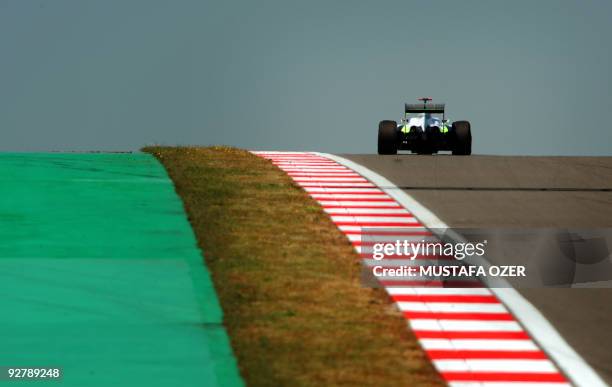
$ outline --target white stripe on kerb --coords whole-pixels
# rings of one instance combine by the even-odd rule
[[[359,215],[353,216],[340,216],[332,215],[331,217],[333,221],[340,222],[351,221],[364,222],[385,223],[389,222],[404,223],[416,223],[413,217],[383,217],[363,216]]]
[[[400,302],[402,301],[396,303],[401,311],[423,311],[454,313],[507,313],[506,308],[500,303],[463,303],[455,302],[451,303],[439,302]]]
[[[443,372],[463,372],[467,371],[484,372],[522,372],[527,373],[531,372],[546,373],[556,373],[558,372],[550,360],[491,360],[468,359],[464,360],[434,360],[434,363],[439,370]]]
[[[390,199],[386,194],[382,193],[380,195],[376,194],[372,195],[373,194],[367,194],[363,195],[357,194],[328,194],[326,193],[322,194],[316,193],[312,193],[311,196],[316,199],[319,199],[323,201],[327,201],[332,200],[341,201],[345,200],[349,201],[352,199]],[[368,202],[367,205],[375,205]],[[365,202],[361,202],[361,204],[365,204]],[[392,203],[391,201],[386,203]],[[375,201],[371,203],[376,203]]]
[[[343,199],[337,199],[332,197],[332,198],[318,200],[322,207],[329,206],[338,206],[340,205],[350,207],[386,207],[401,208],[394,202],[389,201],[371,202],[354,201],[349,199],[341,200]]]
[[[428,331],[446,331],[469,332],[519,332],[523,330],[521,326],[515,321],[495,321],[473,320],[455,320],[433,319],[410,319],[409,324],[413,330]]]
[[[490,290],[486,288],[417,288],[401,287],[397,288],[389,287],[387,290],[389,294],[394,295],[490,295],[492,294]]]
[[[325,212],[335,215],[339,215],[344,214],[348,215],[365,214],[402,214],[411,215],[408,211],[402,208],[378,209],[369,208],[361,209],[357,208],[353,209],[344,208],[340,209],[325,209]],[[393,238],[388,240],[394,240]]]
[[[326,182],[324,183],[331,182],[363,182],[368,181],[363,178],[359,177],[292,177],[293,180],[297,182]]]
[[[571,387],[570,383],[560,382],[449,382],[449,387]]]
[[[506,340],[484,339],[421,339],[420,342],[426,350],[495,350],[518,351],[536,351],[538,348],[533,341],[528,339],[522,340]]]
[[[316,173],[325,173],[340,172],[344,172],[351,171],[350,169],[346,168],[330,168],[326,167],[318,168],[313,167],[311,168],[282,168],[282,170],[288,173],[307,173],[311,172]]]
[[[378,188],[367,187],[363,188],[355,188],[351,187],[347,188],[340,188],[318,187],[304,187],[305,191],[313,193],[330,193],[328,194],[342,193],[373,194],[385,194]]]

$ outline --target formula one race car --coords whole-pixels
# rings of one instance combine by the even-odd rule
[[[433,99],[425,97],[419,99],[423,104],[405,104],[405,115],[398,126],[397,121],[384,120],[379,123],[378,142],[378,154],[384,155],[397,154],[397,150],[406,150],[420,154],[431,154],[440,151],[452,151],[452,155],[471,155],[471,124],[467,121],[455,121],[451,125],[444,115],[445,104],[427,104]]]

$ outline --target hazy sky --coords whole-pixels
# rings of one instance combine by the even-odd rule
[[[334,152],[375,152],[378,120],[400,118],[404,103],[424,94],[446,104],[450,118],[471,120],[474,138],[474,154],[551,154],[612,155],[612,1],[447,1],[269,0],[170,1],[0,0],[0,151],[44,150],[135,150],[146,144],[226,144],[254,149],[287,150],[316,150]]]

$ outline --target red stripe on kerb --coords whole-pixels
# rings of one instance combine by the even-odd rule
[[[325,163],[325,162],[319,159],[313,159],[315,158],[310,159],[306,158],[295,159],[289,158],[275,158],[273,159],[268,159],[271,161],[276,164],[284,164],[305,163]],[[329,164],[331,163],[327,163],[325,164]]]
[[[310,192],[313,194],[317,194],[338,195],[370,195],[374,196],[378,195],[382,195],[386,196],[386,193],[385,193],[381,191],[366,190],[362,191],[342,191],[320,192],[322,191]],[[394,208],[402,208],[398,206]],[[321,188],[319,187],[312,187],[315,188]],[[331,200],[336,200],[334,199],[328,199]],[[347,188],[345,187],[340,187],[343,188]],[[363,187],[358,187],[361,188]]]
[[[324,178],[317,176],[313,177],[294,177],[295,181],[303,182],[320,183],[325,183],[323,184],[332,183],[359,183],[368,182],[367,180],[362,178],[356,177],[347,177],[343,178],[337,177]]]
[[[371,227],[405,227],[413,223],[417,228],[420,224],[419,223],[393,222],[361,222],[357,221],[353,222],[349,222],[345,221],[337,222],[334,221],[335,224],[339,226],[348,226]]]
[[[314,184],[301,184],[299,181],[294,182],[300,186],[300,187],[305,188],[373,188],[369,185],[365,185],[354,187],[348,187],[344,185],[340,185]],[[336,192],[324,192],[318,191],[316,192],[307,192],[313,195],[315,194],[320,195],[334,195]],[[367,194],[360,194],[352,193],[348,194],[346,195],[369,195]],[[320,199],[323,200],[331,200],[329,199]],[[378,194],[381,196],[384,194]],[[330,199],[333,200],[335,199]]]
[[[345,209],[345,211],[327,211],[328,215],[333,216],[362,216],[364,215],[378,217],[387,217],[391,215],[406,215],[405,213],[401,214],[387,213],[371,213],[363,212],[349,211]],[[413,217],[412,215],[409,216]]]
[[[496,359],[500,360],[507,359],[544,360],[548,358],[542,350],[530,351],[518,351],[488,350],[428,350],[427,354],[430,358],[435,360],[446,359]]]
[[[403,218],[414,218],[413,214],[407,213],[356,213],[352,213],[348,212],[350,213],[335,213],[332,215],[337,216],[353,216],[357,217],[359,216],[376,217],[380,217]]]
[[[414,258],[405,256],[406,255],[400,255],[395,254],[391,255],[385,255],[384,258],[386,260],[425,260],[446,261],[450,261],[455,259],[451,256],[436,256],[417,254]],[[362,258],[367,259],[373,259],[373,253],[360,253]]]
[[[299,160],[292,160],[286,159],[284,160],[272,160],[272,164],[273,163],[277,165],[292,165],[290,166],[299,165],[315,165],[334,166],[343,167],[339,165],[332,162],[327,162],[320,160],[305,160],[307,159]]]
[[[435,331],[413,330],[414,334],[420,339],[483,339],[506,340],[521,340],[530,339],[529,335],[524,331],[518,331],[514,332],[510,331]]]
[[[398,209],[402,208],[402,207],[395,205],[383,205],[379,206],[363,205],[321,205],[322,208],[327,209]],[[334,201],[333,198],[332,200],[328,200],[330,201]]]
[[[312,162],[274,162],[272,163],[282,168],[283,167],[301,167],[320,166],[327,166],[332,167],[338,165],[334,163]]]
[[[391,198],[379,198],[375,197],[371,198],[332,198],[324,197],[319,199],[317,196],[324,195],[330,195],[326,194],[312,193],[311,196],[316,199],[326,201],[331,201],[340,202],[340,203],[344,201],[349,202],[396,202]]]
[[[307,155],[295,157],[291,155],[280,155],[278,156],[274,155],[266,158],[273,160],[324,160],[329,161],[319,156],[307,156]]]
[[[378,280],[378,282],[381,286],[394,288],[401,287],[408,287],[412,288],[416,287],[435,288],[441,288],[445,287],[454,288],[483,288],[482,284],[480,282],[470,281],[441,281],[437,280],[423,281],[416,281],[402,280],[394,281],[382,280]]]
[[[441,372],[441,374],[445,380],[455,382],[461,381],[470,382],[474,381],[483,382],[564,382],[567,380],[558,372],[553,373],[527,372],[474,372]]]
[[[403,230],[393,231],[378,231],[374,229],[368,229],[365,231],[344,231],[345,234],[354,235],[361,234],[361,235],[384,236],[432,236],[433,234],[427,231],[407,231]]]
[[[295,181],[295,183],[305,188],[374,188],[375,186],[369,183],[359,183],[360,185],[351,186],[343,185],[338,183],[330,184],[323,184],[317,183],[315,184],[311,183],[307,183]],[[336,194],[333,192],[329,192],[328,195]],[[350,193],[356,195],[358,194]],[[321,199],[324,200],[326,199]]]
[[[488,313],[466,312],[434,312],[430,311],[426,312],[416,311],[403,311],[404,316],[410,319],[428,319],[451,320],[470,320],[493,321],[515,321],[512,315],[508,313]]]
[[[331,177],[359,177],[359,175],[352,173],[343,173],[345,172],[331,173],[328,172],[324,173],[317,173],[313,172],[309,173],[295,173],[289,172],[288,175],[292,177],[308,177],[312,178]]]
[[[449,281],[429,281],[425,282],[417,281],[412,281],[400,280],[396,281],[380,280],[379,282],[382,286],[389,287],[425,287],[448,288],[485,288],[479,281],[457,281],[453,280]]]
[[[430,303],[434,302],[443,303],[485,303],[498,304],[499,300],[493,295],[392,295],[391,298],[397,302],[426,302]]]
[[[294,182],[304,188],[323,188],[346,189],[366,189],[364,190],[375,188],[371,183],[365,182],[360,182],[356,183],[350,182],[346,182],[344,185],[342,182],[324,183],[315,182],[297,181],[294,180]],[[336,194],[336,192],[330,191],[325,194]],[[358,195],[352,192],[348,192],[345,194],[349,194]],[[383,193],[379,193],[380,195],[385,194]],[[323,193],[320,191],[316,193]]]

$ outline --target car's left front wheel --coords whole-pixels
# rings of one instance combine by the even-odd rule
[[[394,121],[388,120],[384,120],[379,123],[378,142],[378,154],[382,155],[386,155],[397,154],[398,142],[397,123]]]

